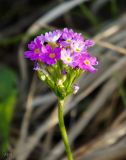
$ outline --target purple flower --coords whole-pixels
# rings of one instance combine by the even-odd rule
[[[33,70],[38,71],[36,70],[41,70],[41,68],[38,62],[34,64],[34,66]]]
[[[73,86],[74,92],[73,90],[73,94],[76,94],[78,92],[79,88],[80,87],[76,84],[74,84]]]
[[[80,40],[76,41],[73,41],[73,43],[71,43],[71,47],[73,51],[77,53],[77,52],[81,53],[79,52],[84,52],[86,49],[85,45],[83,41],[78,41]]]
[[[60,72],[64,75],[67,75],[67,71],[65,69]]]
[[[77,40],[81,41],[79,40],[83,41],[84,39],[81,34],[82,33],[77,33],[72,30],[73,29],[64,28],[62,33],[61,40],[62,40],[61,43],[63,46],[64,47],[68,46],[74,41],[79,41]]]
[[[72,41],[72,36],[68,33],[63,33],[62,36],[62,41],[60,41],[60,44],[64,47],[66,47],[70,45]]]
[[[62,33],[66,33],[72,36],[70,37],[73,37],[74,33],[74,31],[72,29],[64,28],[62,32]]]
[[[95,45],[93,44],[95,44],[93,40],[87,39],[89,40],[85,40],[85,45],[88,49],[89,48],[93,46]]]
[[[84,38],[81,33],[77,33],[75,32],[73,36],[73,39],[76,41],[84,41]]]
[[[57,42],[57,41],[60,37],[62,33],[60,30],[55,30],[57,31],[49,32],[45,33],[45,42]]]
[[[72,29],[70,29],[64,28],[62,33],[61,40],[62,40],[61,43],[64,47],[69,46],[72,41],[74,33]]]
[[[96,71],[97,70],[93,67],[98,64],[98,60],[97,62],[96,57],[92,57],[88,54],[82,54],[79,59],[79,67],[84,70],[87,71],[95,73]]]
[[[53,65],[57,62],[56,61],[60,59],[60,55],[61,49],[59,48],[58,47],[53,49],[50,45],[46,45],[46,47],[44,49],[44,53],[41,57],[41,59],[40,57],[41,61],[49,65]]]
[[[62,49],[61,52],[61,60],[67,65],[72,67],[76,67],[78,63],[77,58],[78,60],[78,56],[77,55],[72,53],[70,49]]]
[[[42,37],[40,36],[38,36],[38,37],[33,40],[35,41],[30,41],[32,42],[28,44],[28,46],[29,50],[27,52],[26,50],[24,54],[26,58],[30,58],[29,59],[34,61],[35,60],[39,60],[41,55],[42,55],[42,51],[41,48],[43,44],[43,42],[44,42]]]

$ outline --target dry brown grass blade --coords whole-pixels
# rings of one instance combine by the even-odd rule
[[[98,12],[101,7],[102,9],[102,6],[105,6],[103,5],[109,1],[111,0],[101,0],[103,1],[99,0],[97,0],[93,2],[95,3],[92,4],[92,9],[94,12]]]
[[[94,38],[98,40],[108,38],[108,37],[111,38],[115,33],[115,35],[119,32],[120,33],[123,27],[125,29],[126,22],[126,18],[124,17],[126,17],[126,13],[124,14],[120,17],[118,17],[120,18],[114,21],[113,23],[113,21],[109,24],[110,25],[106,27],[104,26],[100,33],[96,34]]]
[[[28,137],[25,144],[24,143],[25,147],[24,149],[23,145],[21,149],[20,147],[20,151],[18,154],[16,151],[16,156],[18,160],[20,160],[27,159],[27,158],[32,151],[36,146],[41,138],[47,131],[53,127],[54,127],[54,125],[58,123],[58,116],[54,116],[57,112],[57,106],[52,112],[51,114],[42,125],[38,127],[38,128],[32,135]],[[69,104],[69,102],[70,96],[66,102],[66,106],[68,102]]]
[[[102,160],[102,158],[104,159],[106,158],[108,160],[112,160],[111,158],[113,157],[114,160],[115,157],[115,159],[119,156],[120,158],[120,154],[119,155],[117,154],[113,156],[112,154],[105,155],[107,151],[108,152],[109,148],[111,150],[112,148],[112,151],[115,146],[116,148],[116,143],[118,147],[118,141],[123,137],[126,135],[126,127],[125,122],[122,124],[121,124],[115,128],[113,129],[108,130],[102,135],[90,142],[91,143],[86,144],[79,149],[78,150],[75,154],[76,159],[79,160],[87,159],[87,160],[91,159],[90,160],[98,159]],[[126,148],[126,145],[123,144],[122,147],[125,148]],[[122,152],[121,154],[122,154],[126,155]],[[101,152],[102,154],[99,153]],[[103,154],[104,156],[101,155]],[[120,150],[118,151],[120,152]]]
[[[36,77],[34,74],[30,89],[26,103],[26,109],[23,120],[21,128],[21,132],[18,144],[16,150],[17,153],[21,151],[19,150],[24,146],[25,142],[26,138],[27,140],[28,129],[30,121],[30,119],[33,107],[32,106],[32,101],[36,86]]]
[[[118,143],[113,146],[107,148],[103,150],[100,150],[95,152],[90,155],[85,156],[79,160],[99,160],[97,159],[102,160],[107,160],[105,159],[110,160],[120,160],[124,157],[126,156],[126,151],[125,153],[126,149],[126,144],[125,146],[126,142],[126,140],[124,137],[123,140],[122,140]]]
[[[41,125],[43,126],[41,126],[37,129],[33,135],[28,138],[27,138],[26,142],[22,148],[21,147],[18,153],[17,150],[15,154],[17,159],[18,160],[23,160],[27,159],[27,158],[34,148],[38,143],[40,139],[48,129],[50,129],[53,125],[54,127],[54,124],[58,121],[57,118],[56,116],[56,118],[52,120],[53,119],[48,119]],[[55,110],[54,110],[50,117],[52,117],[52,115],[57,111]]]
[[[118,46],[116,46],[110,43],[100,40],[101,41],[95,40],[94,40],[96,44],[102,46],[100,47],[104,47],[112,50],[116,52],[118,52],[122,54],[126,55],[126,49]]]

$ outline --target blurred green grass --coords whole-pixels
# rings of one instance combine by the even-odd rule
[[[17,92],[18,92],[16,83],[17,81],[17,77],[15,73],[9,68],[5,67],[0,67],[0,100],[0,148],[1,154],[3,151],[3,153],[7,151],[9,142],[9,134],[10,124],[13,116],[14,106],[16,102]]]

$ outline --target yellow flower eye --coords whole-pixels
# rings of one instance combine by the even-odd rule
[[[68,43],[72,41],[69,39],[66,40]]]
[[[53,48],[57,47],[57,44],[54,42],[48,42],[48,45],[49,43],[52,47]]]
[[[80,52],[80,49],[78,48],[76,48],[76,52]]]
[[[54,52],[53,54],[52,52],[49,56],[50,58],[54,58],[55,56]]]
[[[85,60],[84,63],[86,65],[90,65],[90,61],[89,60]]]
[[[40,51],[40,49],[38,48],[34,50],[35,53],[39,53]]]
[[[71,62],[71,58],[69,57],[66,58],[67,62]]]

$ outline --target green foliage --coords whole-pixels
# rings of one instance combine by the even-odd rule
[[[4,152],[6,151],[8,147],[8,143],[9,133],[10,123],[12,119],[14,109],[14,105],[16,101],[17,89],[17,84],[16,86],[17,78],[14,72],[8,68],[2,67],[0,67],[0,152]]]
[[[119,11],[118,8],[117,2],[118,1],[114,0],[109,1],[111,2],[111,10],[113,17],[116,17],[117,16]]]
[[[18,44],[22,38],[23,38],[24,34],[20,34],[12,37],[3,38],[0,38],[0,46],[6,46],[16,44]]]
[[[98,29],[99,25],[99,21],[98,17],[96,17],[86,5],[80,5],[80,9],[82,13],[84,16],[85,17],[86,17],[93,26],[97,29]]]
[[[71,68],[68,66],[62,63],[62,61],[57,62],[55,65],[48,67],[50,66],[44,66],[40,61],[39,63],[39,67],[40,65],[41,69],[37,71],[38,73],[39,78],[46,83],[49,87],[49,88],[53,90],[56,95],[60,100],[63,99],[68,96],[68,95],[73,93],[74,89],[73,85],[74,83],[77,79],[84,71],[78,68],[77,69],[73,68]],[[62,71],[64,71],[64,70],[68,73],[65,75],[63,75]]]
[[[0,46],[6,46],[11,45],[18,44],[25,35],[26,34],[19,33],[21,34],[16,35],[12,37],[0,38]],[[33,34],[27,36],[27,39],[30,39],[31,37],[31,39],[35,36],[42,34],[48,31],[50,31],[50,28],[47,27],[47,28],[40,29],[37,33]]]

